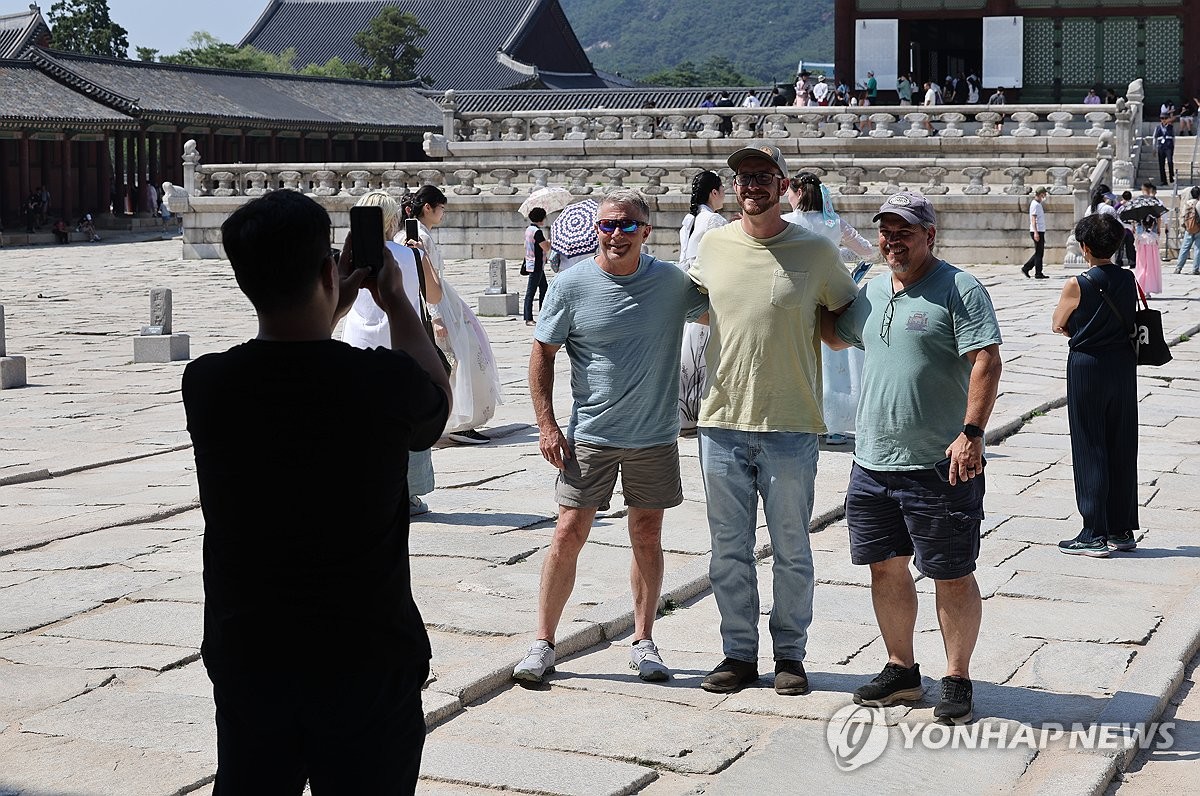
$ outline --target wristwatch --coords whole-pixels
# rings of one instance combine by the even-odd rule
[[[982,438],[986,431],[981,427],[971,424],[964,424],[962,433],[968,437],[974,439]]]

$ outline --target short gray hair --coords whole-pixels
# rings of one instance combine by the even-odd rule
[[[623,187],[615,189],[605,195],[601,200],[598,207],[606,204],[638,208],[645,217],[648,222],[650,218],[650,210],[649,205],[644,195],[636,189]]]

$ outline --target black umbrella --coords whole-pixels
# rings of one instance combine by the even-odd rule
[[[1143,224],[1168,212],[1168,210],[1162,202],[1151,196],[1138,196],[1118,211],[1118,216],[1121,221]]]

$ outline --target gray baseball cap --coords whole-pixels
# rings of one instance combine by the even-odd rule
[[[898,215],[913,224],[930,225],[936,225],[936,215],[933,206],[924,195],[913,192],[900,192],[889,197],[881,206],[876,215],[872,218],[872,222],[876,222],[884,215],[889,213]]]
[[[729,156],[727,162],[730,168],[736,170],[741,161],[749,157],[757,157],[771,161],[777,166],[784,178],[789,176],[786,162],[782,153],[778,147],[766,143],[755,146],[746,147],[736,151]]]

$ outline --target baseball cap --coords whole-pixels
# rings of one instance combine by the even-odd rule
[[[730,168],[736,170],[741,161],[749,157],[764,158],[773,162],[780,171],[784,179],[789,176],[785,159],[779,148],[769,144],[761,144],[756,146],[745,147],[736,151],[728,157],[727,162]]]
[[[912,192],[900,192],[889,197],[881,206],[877,214],[872,218],[872,222],[876,222],[885,214],[892,213],[900,216],[910,223],[936,225],[936,216],[933,206],[925,196]]]

